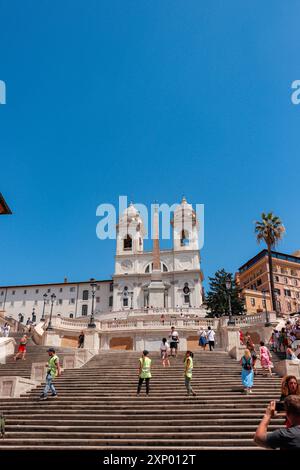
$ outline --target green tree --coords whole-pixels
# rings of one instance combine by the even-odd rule
[[[232,273],[227,273],[224,269],[216,271],[215,277],[209,277],[209,291],[205,297],[205,304],[210,311],[208,315],[210,317],[222,316],[229,315],[229,296],[230,294],[232,313],[234,315],[240,315],[245,313],[244,300],[240,296],[241,291],[233,278]],[[226,284],[226,280],[230,278],[231,284],[231,289],[227,291]]]
[[[258,243],[265,242],[267,246],[268,253],[269,275],[272,308],[277,314],[277,306],[275,297],[274,286],[273,268],[272,255],[272,250],[282,238],[285,231],[285,229],[279,217],[275,216],[272,212],[268,213],[269,214],[262,213],[260,221],[256,221],[255,226],[255,230],[256,236]]]

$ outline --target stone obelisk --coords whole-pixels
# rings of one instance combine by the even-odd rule
[[[153,219],[153,266],[151,276],[151,281],[148,288],[149,290],[149,306],[155,308],[165,308],[165,291],[166,287],[162,280],[161,264],[160,259],[159,231],[159,215],[157,205],[156,205],[154,210]]]

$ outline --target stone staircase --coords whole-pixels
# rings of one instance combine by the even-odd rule
[[[99,353],[81,369],[65,370],[61,377],[55,379],[59,398],[39,402],[42,386],[30,392],[19,399],[0,399],[0,411],[6,416],[6,437],[0,441],[0,449],[90,449],[117,450],[132,449],[174,449],[179,450],[200,449],[257,449],[253,441],[253,435],[268,402],[280,396],[280,378],[256,376],[253,395],[241,395],[240,365],[223,352],[196,352],[194,358],[193,388],[197,393],[197,397],[186,397],[183,374],[183,352],[177,359],[171,358],[171,368],[163,368],[158,353],[152,354],[152,374],[150,396],[146,398],[144,387],[140,396],[136,398],[137,374],[139,353],[112,351]],[[284,423],[281,418],[271,422],[270,431]]]
[[[26,378],[30,378],[31,372],[31,367],[33,363],[38,362],[47,362],[49,358],[47,351],[49,348],[49,346],[42,346],[34,344],[34,343],[30,337],[27,344],[27,350],[25,360],[18,359],[17,361],[14,361],[14,355],[8,357],[5,364],[0,364],[0,376],[20,376]],[[70,348],[56,348],[61,360],[63,359],[64,355],[74,353],[74,349]],[[17,348],[20,340],[24,333],[20,332],[21,333],[13,333],[9,336],[14,338],[16,342],[16,346],[15,353],[17,352]]]

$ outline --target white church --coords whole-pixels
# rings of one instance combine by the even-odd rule
[[[175,210],[171,222],[172,228],[173,247],[169,249],[161,249],[159,239],[159,213],[157,208],[154,212],[152,236],[153,240],[152,250],[148,251],[144,250],[145,226],[141,215],[134,205],[130,204],[120,217],[116,230],[116,251],[114,276],[109,280],[90,280],[71,283],[66,279],[61,283],[9,286],[0,286],[0,311],[7,316],[17,319],[22,315],[25,321],[34,316],[38,322],[43,315],[48,315],[52,306],[53,314],[68,318],[86,317],[94,312],[96,318],[127,318],[130,314],[181,313],[202,317],[207,313],[202,306],[203,300],[203,290],[202,286],[203,276],[200,265],[199,236],[199,222],[192,206],[183,198]]]

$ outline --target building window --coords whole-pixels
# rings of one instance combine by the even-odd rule
[[[276,288],[275,290],[274,288],[274,293],[280,296],[281,294],[281,290]]]
[[[39,293],[39,289],[36,289],[35,292],[37,295]]]
[[[88,290],[84,290],[83,293],[82,300],[88,300],[89,298],[89,292]]]
[[[188,283],[184,283],[183,294],[184,292],[184,303],[186,304],[190,304],[190,290],[189,285]]]
[[[13,290],[12,293],[12,295],[15,295],[15,290]]]
[[[297,279],[292,280],[294,281],[294,285],[297,286],[298,286],[298,282]]]
[[[60,291],[61,294],[63,292],[63,288],[60,288],[59,292]]]
[[[70,292],[75,292],[75,287],[70,287]]]
[[[186,230],[182,230],[181,233],[181,237],[180,242],[181,246],[188,246],[189,244],[189,234]]]
[[[24,290],[24,295],[28,294],[27,293],[27,290]]]
[[[96,303],[100,303],[100,297],[96,297]]]
[[[287,303],[288,311],[289,312],[291,312],[292,308],[291,310],[291,303],[289,302]]]
[[[284,281],[287,285],[288,283],[288,278],[286,277],[284,277]]]
[[[290,297],[291,297],[291,291],[287,289],[284,289],[284,295]]]
[[[124,297],[126,298],[123,298],[123,305],[124,307],[128,307],[128,297]]]
[[[132,239],[128,233],[127,236],[123,241],[123,246],[124,250],[131,250],[132,248]]]
[[[111,282],[110,285],[109,291],[112,292],[113,292],[113,282]]]
[[[69,316],[70,319],[73,319],[74,316],[73,313],[70,313]]]
[[[277,282],[281,282],[279,280],[279,276],[276,275],[275,277],[275,281]]]
[[[83,306],[82,304],[82,316],[87,316],[88,314],[88,305],[84,304]]]
[[[251,298],[250,300],[251,302],[251,306],[255,306],[255,298]]]
[[[1,291],[1,296],[5,295],[4,294],[4,291]]]
[[[51,291],[51,289],[49,287],[47,291],[49,294]]]
[[[75,298],[71,298],[70,300],[69,298],[69,304],[75,304]]]
[[[61,299],[59,299],[58,302],[59,305],[62,305],[63,304],[63,300]]]
[[[110,296],[109,299],[109,307],[112,307],[113,305],[113,296]]]

